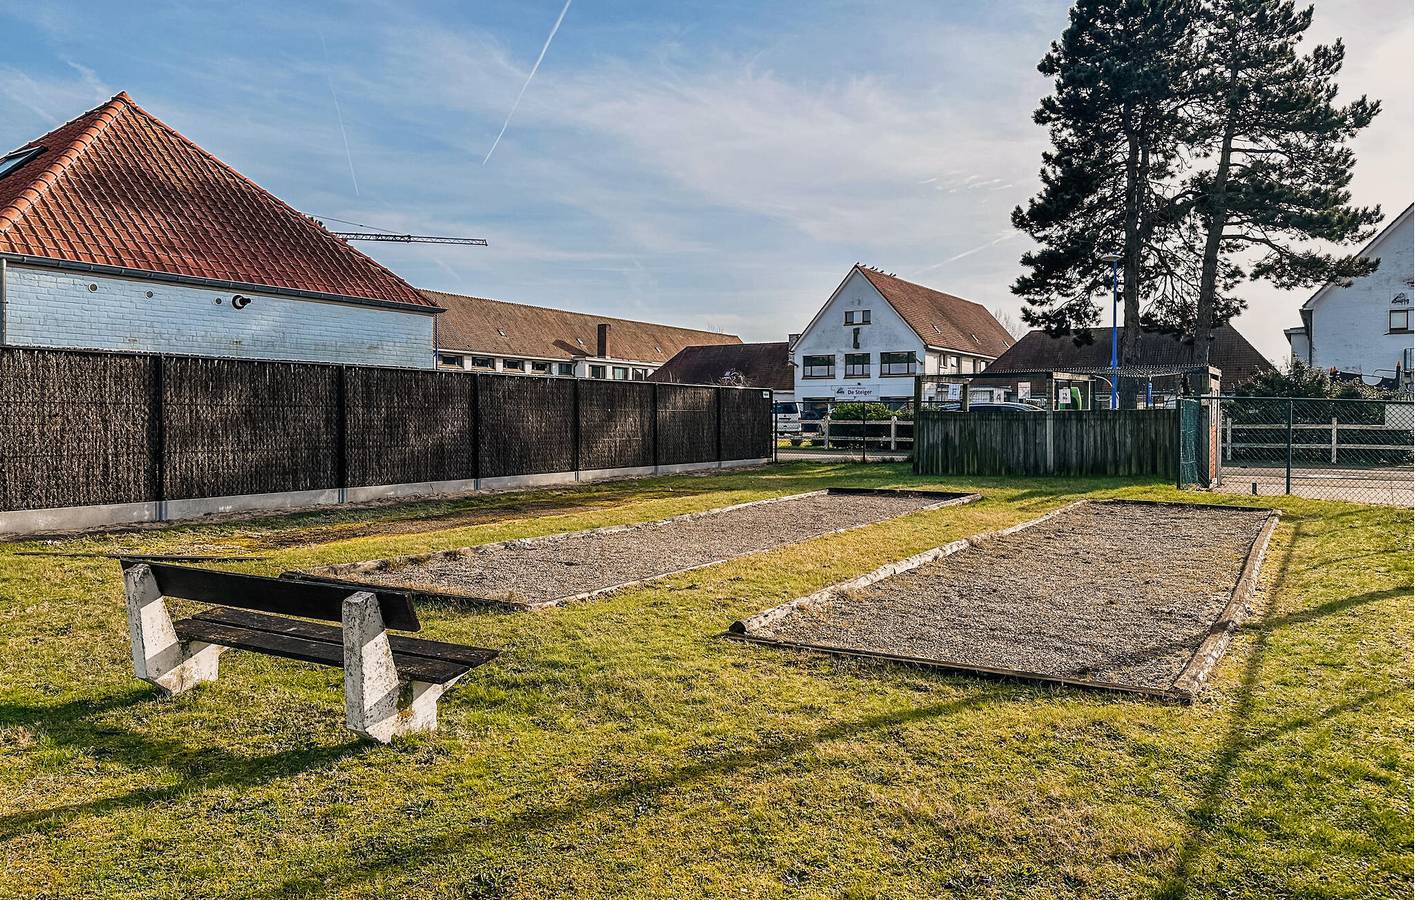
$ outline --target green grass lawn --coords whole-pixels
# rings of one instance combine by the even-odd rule
[[[904,466],[806,462],[753,471],[0,545],[0,895],[57,897],[551,897],[831,897],[1410,896],[1412,839],[1411,512],[1305,500],[1181,494],[1163,485],[1130,481],[914,479]],[[983,490],[983,502],[928,512],[709,568],[584,604],[531,614],[424,609],[424,636],[504,649],[443,701],[439,733],[386,747],[358,743],[342,726],[341,672],[247,653],[225,656],[220,681],[167,702],[131,675],[118,564],[95,553],[243,552],[265,556],[238,568],[263,573],[652,518],[837,483]],[[744,645],[717,637],[730,621],[963,535],[1035,517],[1081,494],[1276,504],[1286,511],[1266,561],[1258,608],[1219,666],[1211,696],[1194,706],[970,678]],[[1186,566],[1183,555],[1154,565]]]

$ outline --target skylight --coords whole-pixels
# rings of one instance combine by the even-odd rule
[[[44,148],[36,146],[15,151],[0,158],[0,178],[28,162],[42,152]]]

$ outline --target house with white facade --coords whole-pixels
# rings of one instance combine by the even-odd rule
[[[1412,366],[1415,314],[1411,301],[1415,293],[1415,236],[1412,230],[1412,206],[1405,207],[1360,253],[1381,260],[1376,271],[1347,285],[1327,284],[1314,293],[1300,308],[1301,326],[1285,329],[1294,358],[1314,368],[1330,370],[1369,382],[1409,388]]]
[[[229,167],[121,94],[0,158],[0,345],[135,351],[429,368],[434,364],[433,337],[437,305],[397,276]]]
[[[900,406],[913,400],[916,375],[971,375],[982,371],[1013,344],[1013,338],[983,305],[904,280],[874,268],[856,264],[802,332],[792,340],[790,354],[795,373],[795,398],[808,410],[812,402],[866,400]]]
[[[436,323],[437,368],[513,374],[620,380],[644,380],[683,348],[694,345],[742,344],[739,336],[435,291],[422,291],[426,298],[445,310]]]

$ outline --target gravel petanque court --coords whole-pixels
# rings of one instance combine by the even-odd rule
[[[337,565],[288,574],[292,577],[316,577],[411,588],[445,596],[519,608],[535,608],[599,595],[628,585],[916,512],[975,500],[979,495],[944,492],[836,488],[705,511],[656,521],[468,547],[424,555]]]
[[[733,624],[731,636],[750,641],[891,658],[955,669],[1124,689],[1191,700],[1242,617],[1276,513],[1269,510],[1117,501],[1078,503],[1010,533],[978,536],[881,570]]]

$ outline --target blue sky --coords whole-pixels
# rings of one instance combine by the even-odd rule
[[[1020,307],[1008,289],[1027,241],[1011,231],[1007,214],[1033,192],[1045,136],[1029,116],[1048,86],[1034,66],[1066,19],[1062,2],[573,2],[502,141],[482,165],[564,2],[268,4],[0,2],[0,145],[15,146],[121,91],[302,211],[400,230],[487,237],[490,248],[361,246],[418,286],[735,332],[750,340],[773,340],[802,327],[856,259],[1012,313]],[[1412,198],[1412,15],[1408,1],[1319,0],[1315,37],[1344,36],[1350,49],[1343,89],[1383,98],[1386,111],[1358,143],[1357,198],[1397,214]],[[1239,327],[1273,359],[1286,352],[1281,333],[1306,295],[1253,286]]]

